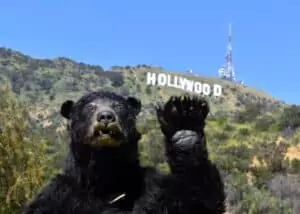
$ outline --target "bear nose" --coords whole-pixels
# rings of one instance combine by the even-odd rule
[[[108,111],[103,111],[105,112],[100,112],[97,116],[98,123],[99,122],[104,123],[106,124],[111,123],[116,121],[116,119],[113,113],[114,112]]]

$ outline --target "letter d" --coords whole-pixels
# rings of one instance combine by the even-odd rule
[[[222,94],[222,89],[221,85],[214,84],[213,87],[213,95],[216,96],[221,96]]]

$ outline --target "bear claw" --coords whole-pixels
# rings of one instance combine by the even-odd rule
[[[209,112],[209,108],[208,103],[204,98],[197,96],[193,96],[186,95],[182,96],[174,96],[170,97],[168,101],[163,105],[159,105],[156,107],[157,117],[162,129],[163,133],[172,135],[176,133],[177,131],[182,130],[188,130],[197,131],[204,128],[205,120]]]

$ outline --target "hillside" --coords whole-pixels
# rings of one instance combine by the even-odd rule
[[[39,109],[35,112],[44,111],[43,117],[46,121],[47,114],[53,114],[64,100],[69,98],[76,99],[86,92],[101,89],[115,91],[134,95],[140,98],[145,107],[157,102],[165,100],[171,95],[181,94],[186,92],[184,90],[167,87],[155,87],[146,85],[146,76],[147,72],[155,72],[159,73],[164,72],[170,74],[177,74],[175,72],[168,71],[158,67],[153,67],[145,65],[140,65],[133,67],[127,66],[123,67],[114,65],[110,71],[106,71],[100,66],[95,66],[76,62],[69,59],[60,57],[52,60],[46,59],[34,59],[19,52],[4,48],[0,48],[0,81],[3,83],[10,81],[14,92],[20,95],[23,100],[35,105],[37,102]],[[204,77],[185,74],[177,73],[179,75],[195,81],[212,84],[220,84],[223,88],[223,97],[210,97],[212,113],[222,112],[225,113],[235,112],[242,109],[250,103],[255,105],[260,104],[267,112],[274,111],[281,109],[284,104],[276,100],[271,96],[260,91],[249,87],[245,87],[215,78]]]
[[[99,89],[134,95],[141,99],[144,107],[138,119],[138,128],[142,134],[140,145],[142,163],[155,166],[168,173],[162,140],[162,135],[153,113],[153,104],[167,100],[172,95],[179,95],[187,92],[179,89],[146,85],[146,72],[163,73],[183,76],[190,80],[213,84],[220,84],[223,88],[223,95],[219,97],[208,97],[212,112],[208,119],[206,129],[210,157],[218,166],[222,173],[226,186],[229,213],[255,213],[264,214],[281,213],[288,214],[295,213],[300,200],[299,180],[300,166],[300,106],[290,106],[257,89],[246,87],[215,78],[197,76],[169,71],[162,68],[145,65],[129,66],[113,66],[110,70],[106,71],[100,66],[89,65],[61,57],[53,59],[35,59],[19,52],[4,48],[0,48],[0,86],[10,83],[11,88],[0,87],[0,161],[0,178],[7,178],[0,180],[0,185],[0,202],[5,201],[4,205],[0,204],[0,213],[17,214],[22,203],[30,198],[62,165],[66,152],[66,136],[65,122],[58,113],[61,103],[67,99],[72,99],[76,100],[85,93]]]

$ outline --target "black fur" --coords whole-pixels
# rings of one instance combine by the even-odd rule
[[[22,214],[56,214],[60,213],[71,214],[113,214],[118,213],[151,214],[163,214],[167,213],[171,214],[213,214],[224,213],[224,202],[225,198],[223,184],[217,168],[209,161],[204,132],[205,120],[209,110],[207,103],[202,99],[195,97],[171,97],[165,105],[157,108],[157,116],[161,125],[161,129],[165,137],[166,155],[171,168],[171,175],[162,175],[152,168],[142,168],[138,160],[139,154],[137,144],[140,137],[135,125],[135,119],[141,108],[140,101],[132,97],[128,98],[108,92],[94,92],[82,97],[76,104],[72,101],[67,101],[62,105],[61,114],[69,120],[69,129],[71,137],[70,152],[64,172],[53,179],[24,210]],[[89,104],[98,100],[97,105],[103,104],[107,108],[113,109],[119,121],[123,135],[122,142],[118,147],[98,148],[91,147],[86,141],[90,140],[86,136],[95,112]],[[110,202],[124,192],[125,196],[115,202]]]

